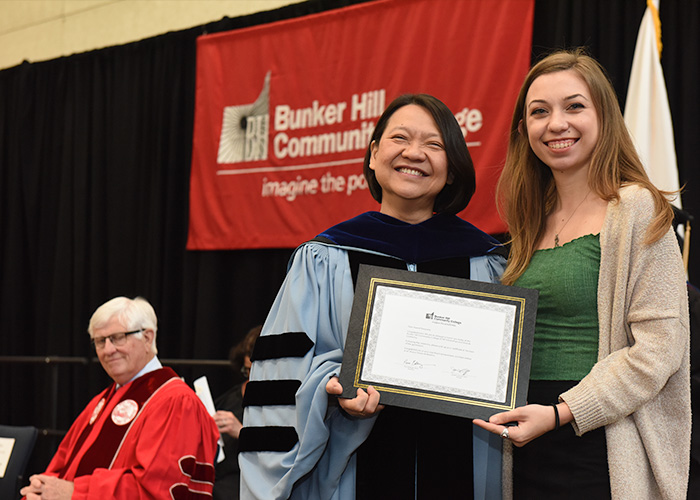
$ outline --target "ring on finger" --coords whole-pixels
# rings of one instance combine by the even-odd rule
[[[503,439],[509,439],[509,429],[506,427],[504,427],[504,428],[500,435]]]

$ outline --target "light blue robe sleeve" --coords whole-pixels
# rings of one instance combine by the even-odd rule
[[[245,409],[243,425],[247,427],[293,426],[299,438],[298,443],[288,452],[242,452],[239,456],[241,471],[241,498],[248,500],[328,498],[334,500],[355,500],[355,451],[369,435],[375,419],[354,419],[335,407],[329,410],[325,386],[329,377],[339,372],[353,298],[353,285],[346,252],[340,248],[311,243],[301,246],[295,253],[287,276],[273,305],[263,328],[262,336],[293,332],[305,332],[315,346],[302,358],[284,358],[254,362],[251,372],[251,380],[299,380],[301,385],[296,394],[296,405],[250,406]],[[500,470],[501,442],[475,433],[474,445],[475,467],[475,499],[501,498]],[[476,280],[495,282],[502,272],[506,261],[497,255],[471,259],[471,277]]]
[[[500,500],[502,496],[502,441],[500,437],[477,426],[473,426],[473,453],[474,475],[474,500]],[[470,259],[470,279],[478,281],[498,283],[506,265],[506,260],[500,255],[488,255]]]
[[[293,332],[305,332],[314,345],[303,358],[283,358],[253,362],[250,380],[297,380],[302,383],[296,394],[296,405],[250,406],[244,410],[244,427],[293,426],[299,438],[298,442],[289,452],[243,452],[238,456],[241,472],[241,499],[300,499],[323,498],[339,500],[353,500],[355,496],[355,451],[368,436],[375,419],[354,419],[336,407],[329,410],[325,386],[330,376],[339,372],[354,293],[347,253],[342,249],[307,242],[295,252],[286,278],[271,309],[262,331],[262,336]]]

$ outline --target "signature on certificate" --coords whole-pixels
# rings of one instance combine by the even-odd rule
[[[409,370],[413,371],[418,370],[422,370],[425,368],[424,364],[414,359],[404,359],[403,364],[404,368],[406,368]]]
[[[451,371],[451,375],[456,378],[461,379],[466,378],[468,377],[471,370],[468,368],[452,368]]]

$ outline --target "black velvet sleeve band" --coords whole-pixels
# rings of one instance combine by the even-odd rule
[[[303,357],[314,345],[313,341],[307,336],[305,332],[287,332],[282,334],[261,336],[256,342],[253,353],[251,357],[251,361],[257,361],[290,357]]]
[[[283,452],[290,451],[299,440],[294,427],[245,427],[241,429],[239,437],[239,452],[260,452],[264,451]]]
[[[252,381],[248,382],[243,400],[243,407],[250,406],[291,405],[295,405],[295,395],[297,390],[302,383],[298,380],[272,380],[268,381]]]

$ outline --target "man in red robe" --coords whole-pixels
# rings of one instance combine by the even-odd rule
[[[117,297],[100,306],[92,316],[88,329],[101,364],[114,383],[90,402],[71,427],[45,472],[31,477],[30,484],[20,491],[28,499],[51,500],[97,498],[101,499],[170,498],[177,500],[211,498],[214,476],[214,464],[219,433],[215,423],[193,391],[169,368],[163,368],[156,356],[157,318],[151,305],[145,299]]]

